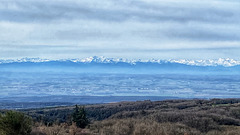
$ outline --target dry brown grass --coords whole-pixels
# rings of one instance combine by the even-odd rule
[[[240,135],[240,127],[236,126],[223,126],[222,125],[221,130],[212,130],[206,133],[203,133],[195,129],[179,123],[160,123],[153,121],[148,120],[132,119],[107,119],[109,120],[98,121],[94,122],[89,128],[90,129],[81,129],[76,127],[76,125],[70,125],[64,124],[48,126],[43,125],[38,123],[34,127],[31,135]]]
[[[59,125],[53,124],[55,125],[49,126],[45,126],[47,125],[37,123],[33,128],[31,135],[90,135],[89,130],[85,129],[77,128],[77,126],[75,124],[69,125],[65,123],[63,123]]]
[[[240,135],[240,127],[238,126],[222,126],[221,131],[216,130],[208,132],[206,135]]]
[[[101,122],[96,122],[92,124],[90,128],[92,132],[100,135],[199,135],[202,134],[198,131],[181,124],[177,123],[159,123],[152,121],[148,120],[128,119],[120,119],[122,120],[116,119],[108,119],[110,120],[99,121]]]

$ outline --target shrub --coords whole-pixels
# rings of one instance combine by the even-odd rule
[[[22,113],[13,111],[9,111],[5,113],[0,115],[0,135],[29,135],[31,131],[32,121],[30,117],[26,116]]]

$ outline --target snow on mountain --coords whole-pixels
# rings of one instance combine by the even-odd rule
[[[20,59],[13,60],[13,59],[4,60],[0,60],[0,64],[3,63],[10,63],[19,62],[17,63],[26,62],[35,62],[33,63],[40,62],[48,62],[52,60],[47,59],[33,58],[24,58]]]
[[[228,58],[225,59],[221,58],[217,59],[201,60],[193,60],[183,59],[175,60],[177,59],[163,60],[152,59],[150,60],[140,60],[142,59],[135,60],[131,60],[120,58],[107,58],[102,56],[98,57],[99,56],[92,56],[94,57],[90,57],[82,59],[69,59],[53,60],[37,58],[25,58],[13,60],[13,59],[4,60],[0,60],[0,64],[7,63],[12,63],[31,62],[36,63],[40,62],[44,62],[59,61],[59,62],[70,61],[76,63],[117,63],[121,62],[124,63],[135,64],[139,62],[142,63],[160,63],[158,64],[167,63],[176,63],[194,66],[220,66],[229,67],[233,66],[240,65],[240,60],[236,60]]]
[[[168,60],[172,63],[179,63],[188,65],[203,66],[223,66],[228,67],[233,66],[240,65],[240,61],[239,61],[232,59],[226,58],[228,59],[218,58],[220,59],[210,60],[183,60],[185,59],[179,60]]]

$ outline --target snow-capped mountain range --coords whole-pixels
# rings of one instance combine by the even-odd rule
[[[67,61],[77,63],[126,63],[135,65],[137,63],[156,63],[160,64],[167,63],[174,63],[187,65],[196,66],[219,66],[230,67],[240,65],[240,60],[236,60],[228,58],[225,59],[221,58],[217,59],[201,60],[195,60],[181,59],[175,60],[177,59],[161,60],[154,59],[148,60],[142,60],[140,59],[136,60],[132,60],[120,58],[107,58],[102,56],[98,57],[99,56],[92,56],[94,57],[90,57],[82,59],[63,59],[55,60],[36,58],[30,58],[14,59],[0,60],[0,64],[9,63],[19,63],[30,62],[34,63],[49,62],[65,62]]]

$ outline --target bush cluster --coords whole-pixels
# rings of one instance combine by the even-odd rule
[[[22,113],[13,111],[8,111],[4,114],[0,114],[0,135],[29,135],[31,132],[32,121],[30,117],[27,116]]]

